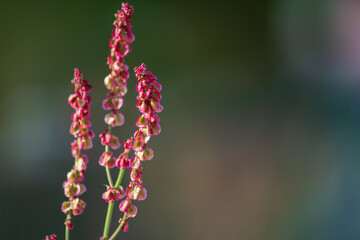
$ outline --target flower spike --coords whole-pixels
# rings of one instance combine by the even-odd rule
[[[71,151],[75,161],[73,168],[67,174],[67,179],[63,184],[64,192],[65,196],[69,198],[69,200],[62,203],[61,210],[68,216],[65,222],[66,227],[70,230],[74,227],[71,221],[71,214],[75,216],[81,214],[86,206],[85,202],[78,197],[86,191],[86,186],[82,183],[84,181],[85,171],[87,167],[88,160],[87,156],[81,153],[81,150],[91,149],[92,145],[92,138],[94,137],[94,133],[90,130],[91,122],[89,119],[90,115],[90,109],[91,97],[87,94],[92,90],[92,86],[83,77],[82,73],[78,69],[74,69],[74,77],[71,82],[75,88],[75,93],[70,95],[68,99],[69,104],[75,111],[71,117],[73,121],[69,132],[76,138],[71,145]]]

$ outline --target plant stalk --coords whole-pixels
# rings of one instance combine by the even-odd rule
[[[109,239],[109,240],[113,240],[121,230],[121,229],[125,223],[127,216],[125,212],[122,219],[122,220],[118,227]]]

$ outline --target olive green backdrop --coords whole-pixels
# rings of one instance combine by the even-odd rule
[[[358,52],[352,46],[347,52],[347,37],[337,38],[350,22],[359,27],[360,23],[342,16],[337,1],[287,1],[283,0],[237,1],[129,1],[135,10],[132,20],[135,41],[125,63],[132,69],[144,62],[163,86],[162,103],[165,108],[160,114],[162,133],[152,138],[150,144],[155,154],[154,160],[144,163],[144,184],[149,193],[146,201],[134,203],[138,208],[137,217],[129,221],[130,231],[119,235],[118,239],[189,240],[197,239],[218,240],[351,240],[360,238],[360,93],[357,69]],[[122,6],[120,1],[2,1],[0,7],[0,239],[43,239],[46,234],[56,233],[64,240],[64,214],[59,210],[64,199],[62,184],[73,163],[70,151],[72,137],[69,132],[71,110],[66,98],[73,90],[71,82],[74,67],[78,68],[95,89],[91,92],[93,129],[97,136],[105,129],[101,102],[107,92],[102,80],[109,73],[105,60],[109,53],[108,44],[115,12]],[[71,232],[71,240],[100,239],[107,206],[101,198],[106,180],[104,169],[97,164],[103,149],[98,138],[94,138],[94,148],[86,152],[90,158],[85,183],[88,189],[82,198],[88,203],[84,213],[73,219],[75,227]],[[123,142],[136,130],[135,122],[139,114],[136,108],[135,78],[131,72],[123,108],[126,124],[113,131]],[[345,1],[353,12],[343,16],[356,16],[355,1]],[[121,214],[116,206],[113,218],[116,223]],[[128,184],[128,171],[124,182]]]

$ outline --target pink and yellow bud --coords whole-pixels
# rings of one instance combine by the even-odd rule
[[[136,181],[142,182],[142,168],[140,164],[139,168],[132,168],[130,172],[130,177],[132,181],[138,180]]]
[[[56,234],[53,234],[49,236],[47,235],[44,240],[56,240],[57,236]]]
[[[75,159],[75,163],[74,165],[75,169],[79,171],[83,171],[86,170],[87,166],[88,160],[87,156],[82,154],[83,155],[81,155],[77,158]]]
[[[104,153],[100,156],[99,163],[100,165],[106,167],[106,166],[110,168],[113,168],[115,164],[115,159],[116,158],[112,157],[113,153],[109,151],[105,151],[107,152],[102,152]]]
[[[105,122],[109,125],[114,126],[120,126],[124,124],[124,118],[123,114],[116,112],[111,112],[107,114],[106,114],[105,118]]]
[[[124,168],[129,168],[130,166],[130,161],[127,156],[128,154],[125,152],[121,154],[120,155],[116,160],[116,163],[115,163],[117,167],[121,169]]]
[[[86,188],[84,184],[72,182],[66,181],[63,184],[64,192],[65,196],[70,198],[78,196],[82,194],[86,191]]]
[[[131,204],[131,200],[132,199],[128,198],[124,200],[120,203],[119,207],[120,211],[121,211],[127,214],[128,217],[135,217],[137,213],[137,207]]]
[[[74,229],[73,228],[73,222],[72,224],[71,219],[67,218],[64,223],[69,229],[70,230]]]
[[[68,172],[67,176],[68,182],[72,183],[81,182],[84,180],[85,171],[83,170],[78,170],[74,167],[70,172]]]
[[[122,230],[125,232],[127,232],[129,229],[128,221],[126,218],[125,221],[121,229]],[[120,218],[119,221],[119,223],[121,223],[123,219],[124,218]]]
[[[107,145],[114,149],[116,149],[120,147],[120,143],[119,142],[118,137],[117,137],[112,134],[107,131],[109,130],[105,130],[104,132],[99,135],[99,136],[101,140],[102,145],[106,146]]]
[[[78,198],[74,198],[70,200],[70,204],[71,206],[72,212],[74,216],[79,215],[83,212],[86,206],[86,203],[82,200]]]
[[[111,186],[107,186],[107,191],[103,193],[102,198],[108,203],[113,202],[111,201],[116,201],[124,197],[125,195],[123,188],[120,185],[119,187],[115,189],[115,188]]]
[[[126,194],[129,198],[136,200],[143,200],[145,199],[147,195],[147,191],[146,190],[143,186],[143,185],[136,181],[132,181],[129,185],[127,189]]]

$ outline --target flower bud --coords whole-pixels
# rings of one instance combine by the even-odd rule
[[[125,232],[127,232],[129,229],[128,221],[126,218],[125,221],[121,229],[122,230]],[[119,223],[121,223],[123,219],[121,217],[119,220]]]
[[[109,151],[104,152],[100,157],[99,162],[100,165],[105,167],[106,166],[110,167],[108,168],[113,168],[115,164],[115,160],[113,156],[112,158],[113,153]]]
[[[111,186],[107,186],[107,191],[103,193],[102,198],[108,203],[114,201],[116,201],[124,197],[125,195],[123,188],[120,185],[116,190],[115,188]]]

